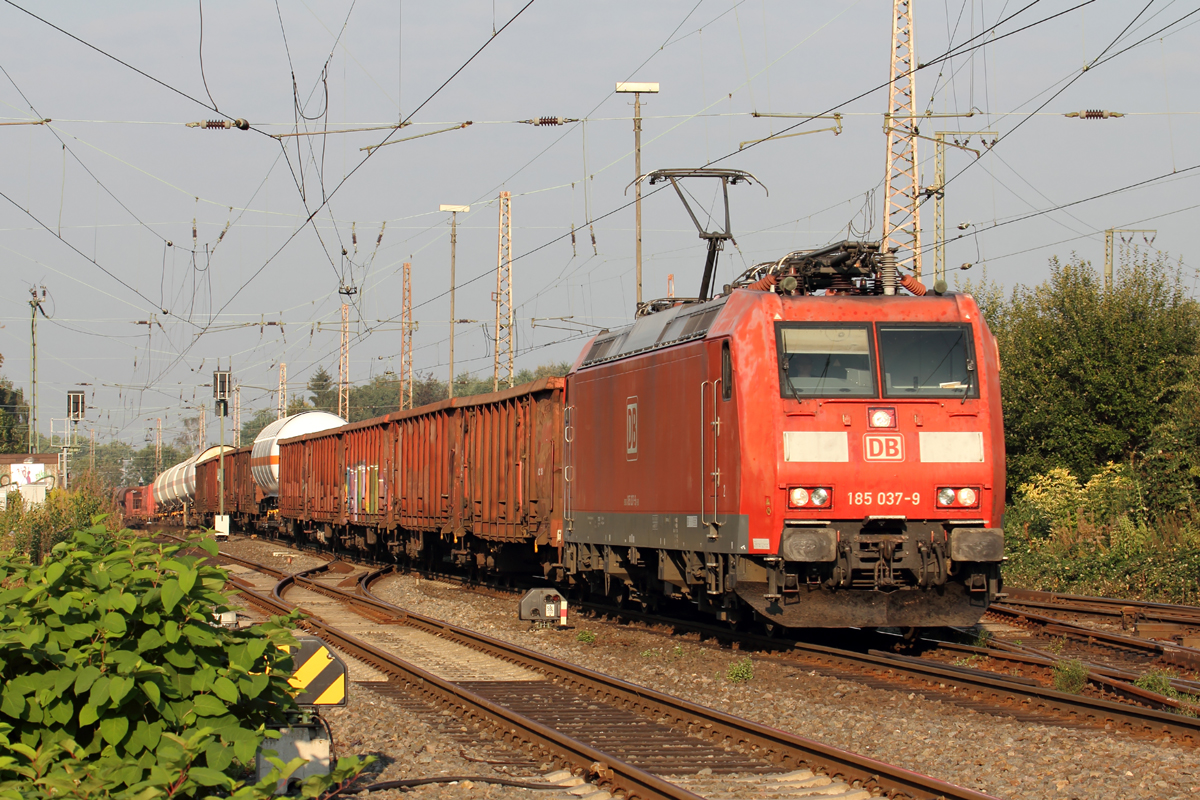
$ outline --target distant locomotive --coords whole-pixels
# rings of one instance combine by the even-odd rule
[[[756,620],[783,627],[972,625],[999,591],[1005,471],[997,346],[971,296],[960,294],[931,295],[912,277],[899,278],[894,260],[871,243],[845,242],[755,266],[713,299],[658,301],[645,305],[632,325],[601,333],[588,343],[566,378],[550,378],[492,394],[449,400],[351,425],[334,424],[285,439],[287,423],[271,433],[279,453],[273,495],[259,478],[260,444],[227,453],[226,508],[244,528],[495,574],[536,576],[583,594],[655,608],[670,600],[689,603],[721,620]],[[215,460],[211,454],[197,463],[193,511],[203,520],[215,510]]]

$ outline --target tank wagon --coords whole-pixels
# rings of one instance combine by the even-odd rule
[[[601,332],[588,343],[565,378],[550,378],[488,395],[453,399],[346,426],[335,418],[305,430],[301,415],[274,422],[252,446],[227,454],[226,508],[242,525],[413,562],[448,563],[483,573],[538,577],[585,595],[652,607],[685,602],[728,622],[753,619],[779,627],[924,626],[974,624],[1001,588],[1004,451],[996,343],[970,295],[929,293],[872,243],[845,242],[755,266],[715,297],[648,302],[631,325]],[[203,478],[195,502],[207,510],[217,484]],[[192,470],[215,475],[211,454]]]

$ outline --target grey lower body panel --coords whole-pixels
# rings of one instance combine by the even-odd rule
[[[736,593],[765,619],[789,628],[970,626],[977,623],[987,609],[986,593],[969,593],[962,584],[951,582],[942,587],[901,589],[887,592],[871,590],[829,589],[804,587],[797,595],[788,594],[782,599],[766,599],[767,584],[738,581]]]
[[[571,529],[565,532],[564,541],[600,545],[742,554],[747,554],[749,545],[749,521],[746,515],[722,515],[718,517],[719,524],[714,527],[702,522],[698,515],[679,514],[591,512],[578,510],[574,512]]]

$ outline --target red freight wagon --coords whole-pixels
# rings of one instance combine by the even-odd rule
[[[226,486],[226,512],[232,514],[237,514],[240,523],[245,526],[258,515],[258,507],[260,492],[252,476],[251,467],[252,445],[246,445],[226,454],[227,481]]]
[[[399,412],[388,417],[396,445],[393,477],[390,483],[394,503],[393,514],[394,524],[417,534],[408,540],[409,551],[420,551],[416,545],[425,533],[455,532],[462,536],[463,499],[460,469],[456,471],[462,449],[461,412],[454,406],[462,400],[448,400],[415,409]]]
[[[456,563],[501,569],[505,543],[522,543],[536,547],[560,544],[562,531],[560,451],[564,378],[546,378],[532,383],[476,398],[459,398],[335,429],[292,438],[280,443],[280,515],[312,531],[324,542],[334,535],[350,546],[374,546],[381,531],[387,531],[388,547],[415,556],[424,550],[426,532],[442,535]],[[510,567],[528,569],[528,558],[513,557]]]
[[[455,401],[463,415],[462,489],[464,500],[460,527],[489,542],[533,542],[538,546],[562,544],[561,469],[562,414],[565,379],[550,377],[504,391]]]
[[[196,487],[193,502],[194,523],[203,526],[211,526],[213,517],[218,511],[219,505],[219,496],[218,491],[219,485],[218,476],[219,458],[215,455],[207,459],[197,462],[195,466],[196,480]]]
[[[325,542],[324,532],[332,532],[332,526],[345,524],[345,486],[345,456],[342,445],[343,429],[337,428],[280,442],[278,510],[281,517],[290,522],[302,523],[304,528],[311,528],[313,523],[318,523],[323,534],[318,537]]]
[[[394,425],[386,417],[341,427],[344,468],[344,516],[339,522],[357,526],[365,526],[373,529],[387,527],[391,502],[390,477],[395,455]]]
[[[193,502],[193,512],[196,516],[194,523],[208,528],[213,525],[215,516],[221,512],[221,485],[220,481],[221,451],[220,446],[211,448],[212,454],[198,461],[195,466],[196,487]],[[224,513],[230,516],[233,512],[233,503],[236,493],[230,468],[233,463],[234,449],[227,445],[224,454],[224,466],[227,473],[224,488]]]

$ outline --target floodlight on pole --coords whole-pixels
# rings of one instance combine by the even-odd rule
[[[640,179],[642,175],[640,146],[641,134],[640,93],[659,93],[659,83],[637,82],[616,82],[616,93],[634,94],[635,178]],[[641,308],[642,298],[642,240],[641,187],[639,180],[635,188],[635,241],[636,299],[637,307]]]
[[[456,221],[457,213],[469,213],[470,205],[455,205],[441,204],[438,211],[451,213],[450,262],[450,320],[448,397],[454,398],[454,355],[455,315],[455,269],[456,247]]]

